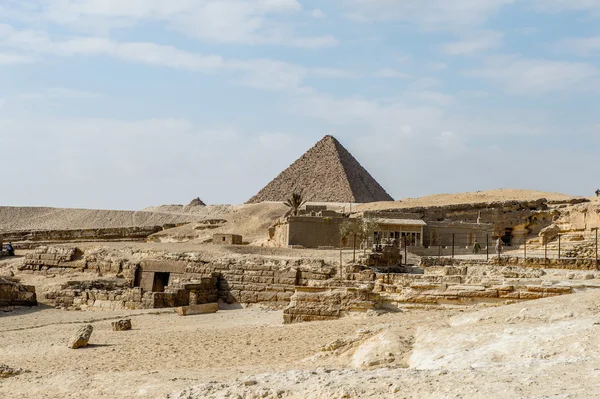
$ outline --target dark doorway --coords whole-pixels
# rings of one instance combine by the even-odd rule
[[[513,233],[513,228],[505,228],[505,232],[503,237],[502,238],[503,243],[507,246],[511,246],[512,245]]]
[[[154,274],[153,287],[152,292],[164,292],[165,287],[169,284],[170,273],[166,272],[156,272]]]
[[[139,287],[141,286],[142,272],[141,268],[138,266],[137,265],[135,272],[134,283],[134,287]]]

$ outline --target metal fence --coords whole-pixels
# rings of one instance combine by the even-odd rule
[[[422,256],[432,256],[469,259],[484,259],[488,260],[492,257],[500,255],[522,258],[563,259],[594,259],[598,261],[599,252],[598,247],[599,240],[597,228],[590,232],[577,234],[578,239],[573,241],[574,233],[559,234],[549,241],[534,243],[528,243],[526,237],[501,237],[501,246],[497,245],[498,236],[490,234],[459,233],[449,234],[439,234],[433,242],[425,242],[424,245],[405,243],[401,241],[400,246],[403,252],[407,252]]]

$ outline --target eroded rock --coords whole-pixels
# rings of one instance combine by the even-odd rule
[[[122,319],[124,320],[120,320],[111,323],[113,331],[124,331],[131,330],[132,326],[131,319]]]
[[[93,331],[93,325],[85,325],[79,329],[71,340],[69,344],[69,348],[76,349],[88,346],[89,340]]]

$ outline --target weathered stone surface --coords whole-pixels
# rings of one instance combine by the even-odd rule
[[[210,313],[215,313],[219,310],[218,303],[210,303],[206,304],[197,305],[178,307],[176,310],[179,316],[183,316],[203,314]]]
[[[71,340],[68,346],[72,349],[76,349],[88,346],[89,340],[92,334],[93,330],[93,325],[85,325],[79,329]]]
[[[131,330],[132,326],[131,319],[125,319],[114,322],[111,323],[113,331],[124,331]]]
[[[0,364],[0,379],[12,377],[20,374],[24,372],[22,369],[18,368],[9,367],[9,366],[2,364]]]
[[[0,277],[0,306],[37,306],[37,300],[34,286],[28,286],[20,284],[18,281],[11,279]]]

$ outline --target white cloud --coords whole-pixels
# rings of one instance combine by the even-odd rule
[[[443,44],[441,47],[441,51],[446,54],[453,55],[469,55],[501,47],[503,44],[503,35],[501,32],[489,31],[476,31],[470,33],[470,36],[458,41]]]
[[[315,18],[326,18],[327,15],[321,10],[319,9],[315,9],[311,11],[311,16]]]
[[[375,72],[374,76],[376,77],[383,78],[408,78],[411,76],[410,75],[389,67],[385,67]]]
[[[488,18],[496,13],[503,7],[515,3],[515,0],[401,0],[343,0],[350,10],[346,15],[353,20],[366,22],[380,20],[400,20],[411,23],[428,30],[453,30],[482,25]]]
[[[8,53],[4,53],[0,52],[0,65],[13,65],[31,63],[35,62],[35,58],[31,56],[25,55]]]
[[[594,37],[578,38],[571,38],[562,40],[557,43],[554,47],[566,52],[574,54],[581,56],[592,56],[600,54],[600,36],[592,36]]]
[[[526,94],[583,88],[600,75],[599,71],[594,65],[583,63],[522,58],[514,56],[500,56],[496,57],[489,57],[483,67],[465,71],[464,76],[488,79],[502,85],[507,91]]]
[[[334,37],[330,35],[328,36],[324,36],[304,37],[293,39],[289,42],[294,46],[303,48],[312,49],[331,47],[337,46],[339,44],[339,40]]]
[[[66,56],[80,55],[89,56],[107,56],[126,61],[166,67],[196,71],[231,71],[244,72],[247,74],[238,81],[246,85],[258,88],[277,90],[299,87],[304,78],[310,75],[343,78],[352,76],[346,71],[329,68],[307,68],[275,60],[265,59],[253,59],[247,60],[225,59],[217,55],[206,55],[182,50],[172,46],[140,42],[117,42],[106,38],[90,37],[75,37],[60,41],[54,40],[44,33],[30,30],[20,31],[6,25],[0,25],[0,37],[3,45],[38,54]],[[308,47],[312,43],[303,43]]]
[[[535,8],[539,11],[555,12],[566,11],[600,11],[600,3],[595,0],[531,0]]]
[[[284,21],[277,18],[281,16],[296,15],[301,16],[302,6],[297,0],[173,0],[169,1],[157,0],[65,0],[55,1],[33,0],[32,4],[14,4],[10,15],[14,17],[15,13],[14,9],[21,9],[21,18],[41,22],[49,22],[82,32],[107,33],[114,29],[130,28],[144,22],[158,22],[170,30],[180,32],[197,39],[220,43],[286,45],[307,48],[329,47],[337,44],[337,39],[333,40],[331,35],[316,37],[296,35],[289,20]],[[0,18],[3,13],[0,7]]]
[[[445,70],[449,67],[448,66],[446,63],[440,62],[429,62],[425,64],[425,66],[426,68],[431,71],[438,72]]]
[[[448,105],[454,102],[453,96],[444,93],[433,91],[423,91],[415,94],[419,100],[436,104],[443,105]]]
[[[18,162],[22,166],[10,169],[13,181],[29,181],[21,189],[3,193],[2,204],[89,207],[120,209],[136,209],[162,203],[185,203],[197,196],[210,203],[242,203],[258,191],[278,168],[286,166],[308,145],[299,137],[282,132],[253,135],[231,126],[200,127],[185,119],[145,119],[129,121],[117,119],[96,119],[78,118],[66,120],[58,118],[44,119],[12,119],[0,117],[0,142],[10,141],[14,151],[5,151],[0,160],[0,167],[6,169]],[[44,160],[44,174],[39,174],[40,162],[19,162],[24,158]],[[252,165],[253,173],[242,173],[243,166]],[[52,148],[52,163],[48,157],[48,148]],[[156,190],[156,187],[169,187],[169,190]],[[68,191],[65,187],[77,188]]]
[[[451,131],[444,131],[438,136],[437,140],[439,146],[445,154],[454,156],[463,154],[468,151],[468,146],[465,138]]]
[[[49,88],[42,91],[30,93],[21,93],[18,98],[29,100],[64,100],[62,99],[71,100],[86,100],[97,99],[103,97],[102,94],[71,89],[67,88]]]

